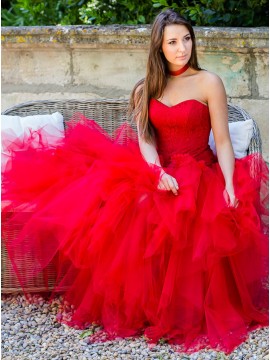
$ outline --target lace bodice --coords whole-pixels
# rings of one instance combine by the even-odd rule
[[[158,152],[164,165],[170,163],[172,156],[176,154],[189,154],[197,160],[204,160],[207,164],[211,164],[216,160],[208,144],[209,134],[211,129],[209,109],[205,104],[193,99],[181,102],[171,107],[168,106],[155,99],[151,99],[149,107],[149,117],[151,122],[154,127],[155,131]]]

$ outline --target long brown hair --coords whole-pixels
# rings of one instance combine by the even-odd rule
[[[162,46],[164,30],[165,26],[174,24],[187,26],[186,27],[190,33],[192,41],[192,50],[189,62],[190,67],[196,70],[201,70],[197,60],[195,37],[194,31],[191,25],[187,20],[171,9],[168,9],[158,14],[154,21],[151,33],[149,54],[147,64],[146,77],[138,82],[131,93],[129,105],[129,115],[138,122],[139,134],[143,137],[145,141],[150,142],[153,140],[153,129],[150,122],[149,123],[148,112],[149,102],[151,98],[158,98],[162,95],[167,83],[168,70],[167,61],[162,51]]]

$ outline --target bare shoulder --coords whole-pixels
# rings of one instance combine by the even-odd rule
[[[145,81],[144,77],[143,79],[139,80],[135,85],[133,91],[134,92],[135,96],[142,92],[144,87]]]
[[[135,85],[131,93],[130,98],[130,106],[134,111],[134,108],[136,108],[140,102],[142,98],[142,95],[145,81],[144,79],[140,79]]]
[[[207,87],[208,89],[213,90],[220,88],[224,88],[223,82],[220,77],[216,74],[212,72],[206,70],[202,70],[198,72],[198,76],[200,77],[200,81],[202,81],[203,85]]]
[[[201,90],[203,92],[205,100],[208,104],[209,106],[213,106],[213,104],[218,104],[222,103],[223,104],[227,103],[227,99],[226,92],[222,79],[216,74],[212,72],[204,70],[202,70],[198,72],[198,78]]]

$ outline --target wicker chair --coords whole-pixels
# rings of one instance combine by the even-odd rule
[[[87,100],[83,101],[75,100],[36,101],[20,104],[5,111],[3,114],[10,115],[26,116],[31,115],[52,113],[56,111],[61,112],[66,122],[70,121],[70,119],[75,112],[80,112],[88,118],[93,119],[109,133],[113,133],[118,127],[122,123],[127,120],[127,100],[102,99],[96,100]],[[2,293],[16,293],[22,291],[17,279],[13,274],[10,262],[4,245],[2,240],[1,252],[2,268],[1,275]],[[45,285],[45,278],[48,279],[49,288],[53,288],[55,278],[54,263],[51,263],[44,274],[40,274],[26,290],[29,292],[39,292],[46,291],[49,289]],[[229,118],[229,122],[244,121],[251,118],[249,114],[239,107],[228,103]],[[256,123],[253,119],[253,135],[249,146],[248,153],[262,153],[262,147],[260,133]],[[2,234],[6,241],[17,235],[16,229],[11,231],[7,230]],[[22,261],[24,261],[26,267],[31,265],[31,258],[25,258],[22,253]]]

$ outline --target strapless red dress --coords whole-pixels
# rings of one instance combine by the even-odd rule
[[[92,120],[88,120],[77,114],[81,121],[75,126],[68,129],[64,141],[53,149],[42,146],[38,149],[25,148],[13,155],[12,166],[3,173],[3,199],[8,200],[13,208],[28,209],[32,211],[16,211],[8,226],[22,226],[17,238],[7,244],[9,255],[22,286],[26,288],[29,280],[45,268],[57,256],[58,265],[55,293],[65,287],[64,302],[72,305],[73,313],[61,319],[70,325],[85,328],[94,322],[103,326],[106,339],[144,335],[152,343],[162,338],[184,351],[194,351],[207,346],[229,353],[246,338],[249,331],[268,324],[268,291],[266,287],[268,264],[267,229],[265,204],[267,188],[267,167],[259,155],[251,155],[236,161],[234,179],[236,195],[240,202],[238,208],[228,208],[223,196],[224,180],[219,165],[208,145],[210,119],[208,107],[195,100],[187,100],[170,108],[153,98],[150,102],[149,115],[156,132],[157,147],[163,168],[179,182],[179,194],[158,190],[159,168],[147,164],[141,156],[135,135],[127,125],[122,126],[113,139]],[[34,258],[31,269],[22,269],[19,255],[23,251]],[[121,140],[124,132],[129,133],[129,141],[123,145]],[[260,162],[255,175],[251,171],[254,161]]]

